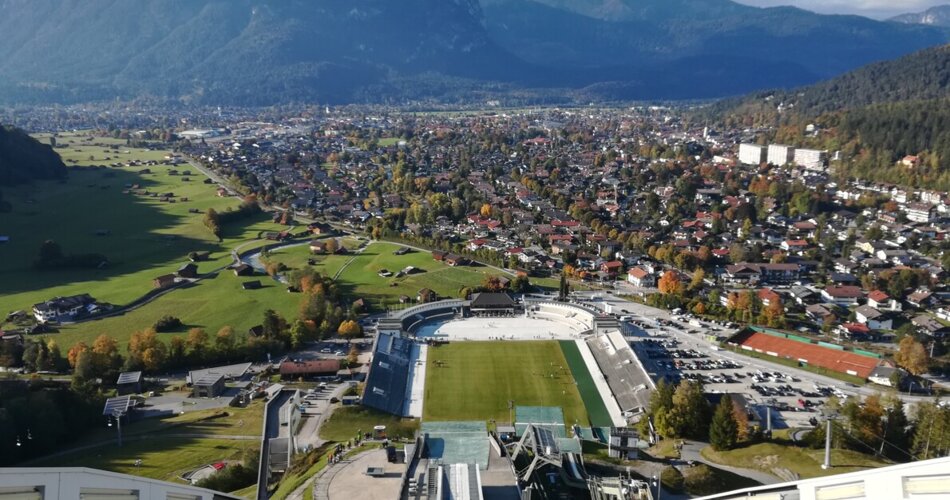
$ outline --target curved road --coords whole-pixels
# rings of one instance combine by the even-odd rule
[[[681,451],[681,460],[688,461],[695,461],[742,476],[750,478],[764,485],[773,484],[783,482],[783,480],[771,474],[758,470],[728,466],[707,460],[701,455],[701,449],[705,447],[706,443],[690,441],[685,441]]]

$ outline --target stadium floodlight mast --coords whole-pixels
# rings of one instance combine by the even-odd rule
[[[777,400],[775,398],[771,398],[766,401],[767,431],[767,435],[770,439],[773,433],[772,422],[772,408],[777,404]]]
[[[112,414],[116,422],[117,430],[117,443],[118,447],[122,447],[122,437],[121,418],[126,415],[126,411],[119,409],[115,409]],[[112,428],[112,419],[110,418],[107,425]]]
[[[824,470],[831,469],[831,462],[830,464],[831,455],[832,422],[836,420],[839,416],[838,412],[832,411],[827,412],[823,412],[822,417],[826,422],[826,436],[824,462],[820,467]]]

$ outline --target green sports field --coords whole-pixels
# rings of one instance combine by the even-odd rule
[[[510,422],[508,401],[513,400],[515,406],[553,406],[562,408],[566,426],[576,423],[589,427],[588,414],[560,345],[555,341],[512,341],[508,342],[458,342],[430,348],[428,353],[423,417],[424,421],[494,420],[501,422]]]

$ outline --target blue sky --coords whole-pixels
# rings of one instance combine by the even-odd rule
[[[855,14],[878,18],[884,18],[903,13],[923,11],[932,6],[950,3],[950,0],[734,0],[744,4],[759,6],[791,5],[812,11],[829,14]]]

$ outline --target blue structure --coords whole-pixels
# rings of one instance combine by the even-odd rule
[[[377,339],[372,362],[364,391],[362,405],[395,415],[402,415],[404,407],[410,369],[410,363],[413,341],[396,334],[380,332]]]

